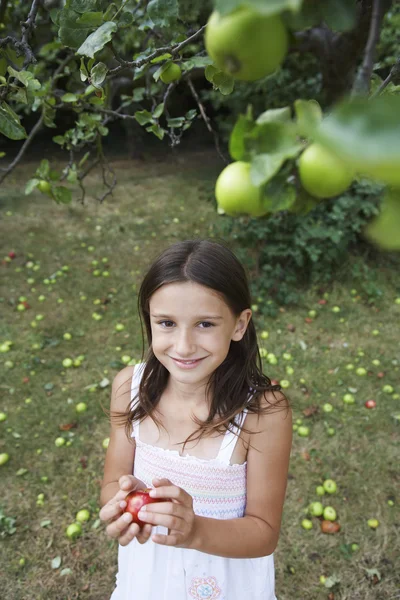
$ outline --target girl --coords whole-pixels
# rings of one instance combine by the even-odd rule
[[[102,485],[100,518],[105,522],[108,535],[119,540],[117,585],[111,600],[275,600],[273,554],[278,541],[286,488],[292,437],[292,411],[285,396],[263,373],[252,315],[249,288],[244,269],[235,256],[225,245],[207,240],[190,240],[174,244],[158,257],[145,275],[138,297],[139,314],[144,318],[149,348],[144,362],[118,372],[113,382],[111,398],[111,430]],[[132,490],[153,487],[151,495],[164,501],[147,505],[138,517],[147,524],[140,528],[124,510],[126,495]],[[125,427],[117,426],[122,417]]]

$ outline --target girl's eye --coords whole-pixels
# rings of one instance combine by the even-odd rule
[[[171,321],[160,321],[162,322],[158,322],[158,324],[164,326],[166,324],[170,324],[174,322]],[[168,326],[166,326],[166,328],[171,328]]]
[[[162,326],[164,328],[171,328],[171,323],[173,326],[173,322],[168,320],[164,320],[157,323],[158,324]],[[202,322],[201,321],[200,325],[205,326],[200,328],[207,329],[214,326],[214,324],[206,321]]]
[[[201,328],[206,328],[213,327],[214,325],[213,323],[207,322],[202,322],[199,324],[204,325],[207,327],[203,327]]]

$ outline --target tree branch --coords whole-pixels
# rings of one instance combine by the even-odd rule
[[[26,139],[20,150],[12,162],[5,168],[0,168],[3,173],[0,177],[0,182],[1,184],[4,180],[15,167],[19,162],[35,136],[42,126],[44,118],[44,114],[43,111],[40,117]]]
[[[373,0],[373,6],[370,24],[369,34],[362,64],[357,73],[353,86],[351,95],[368,94],[370,90],[370,82],[373,68],[375,51],[376,45],[379,40],[380,30],[380,26],[382,18],[381,0]]]
[[[210,119],[207,115],[199,97],[196,90],[190,77],[187,77],[187,81],[191,92],[199,108],[202,117],[209,132],[213,135],[217,152],[225,163],[228,164],[228,159],[224,155],[221,150],[218,136],[214,129],[212,128]]]
[[[43,124],[44,120],[44,112],[42,109],[42,114],[34,126],[14,159],[8,166],[4,168],[0,168],[3,173],[0,177],[0,183],[2,183],[6,177],[10,174],[22,158],[33,139],[41,128]],[[74,55],[70,54],[62,61],[56,70],[53,77],[53,85],[56,80],[58,75]]]
[[[172,45],[159,48],[152,53],[146,57],[135,61],[127,62],[122,59],[115,57],[123,64],[109,71],[108,75],[113,76],[121,71],[126,68],[139,68],[150,62],[155,58],[167,52],[173,55],[173,56],[179,53],[185,46],[189,44],[202,34],[206,27],[205,25],[202,27],[187,39],[177,44]]]
[[[389,74],[386,78],[380,85],[378,89],[372,94],[371,93],[370,100],[380,95],[384,89],[388,86],[393,80],[395,84],[398,79],[400,79],[400,57],[392,67]]]
[[[42,0],[33,0],[28,16],[26,21],[21,23],[22,37],[21,42],[12,36],[7,36],[6,38],[0,39],[0,47],[3,47],[10,43],[11,43],[18,52],[25,55],[25,60],[23,66],[24,70],[30,63],[36,63],[37,61],[29,44],[29,39],[35,26],[35,22],[38,10],[41,4]]]

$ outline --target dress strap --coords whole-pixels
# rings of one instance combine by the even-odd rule
[[[134,400],[139,388],[140,382],[145,364],[146,363],[139,363],[134,365],[131,386],[131,408],[134,408],[138,404],[138,399]],[[139,421],[136,421],[133,425],[133,430],[131,436],[139,440]]]
[[[238,434],[240,430],[237,426],[235,427],[236,435],[232,430],[227,430],[225,434],[218,454],[217,459],[229,465],[238,438],[237,433]],[[245,409],[235,417],[235,423],[240,427],[242,426],[248,411]]]

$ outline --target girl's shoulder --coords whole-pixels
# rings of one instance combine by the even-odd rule
[[[131,395],[132,381],[134,375],[135,365],[130,365],[125,367],[116,374],[113,380],[112,387],[112,399],[114,402],[116,410],[125,410],[131,399]]]

